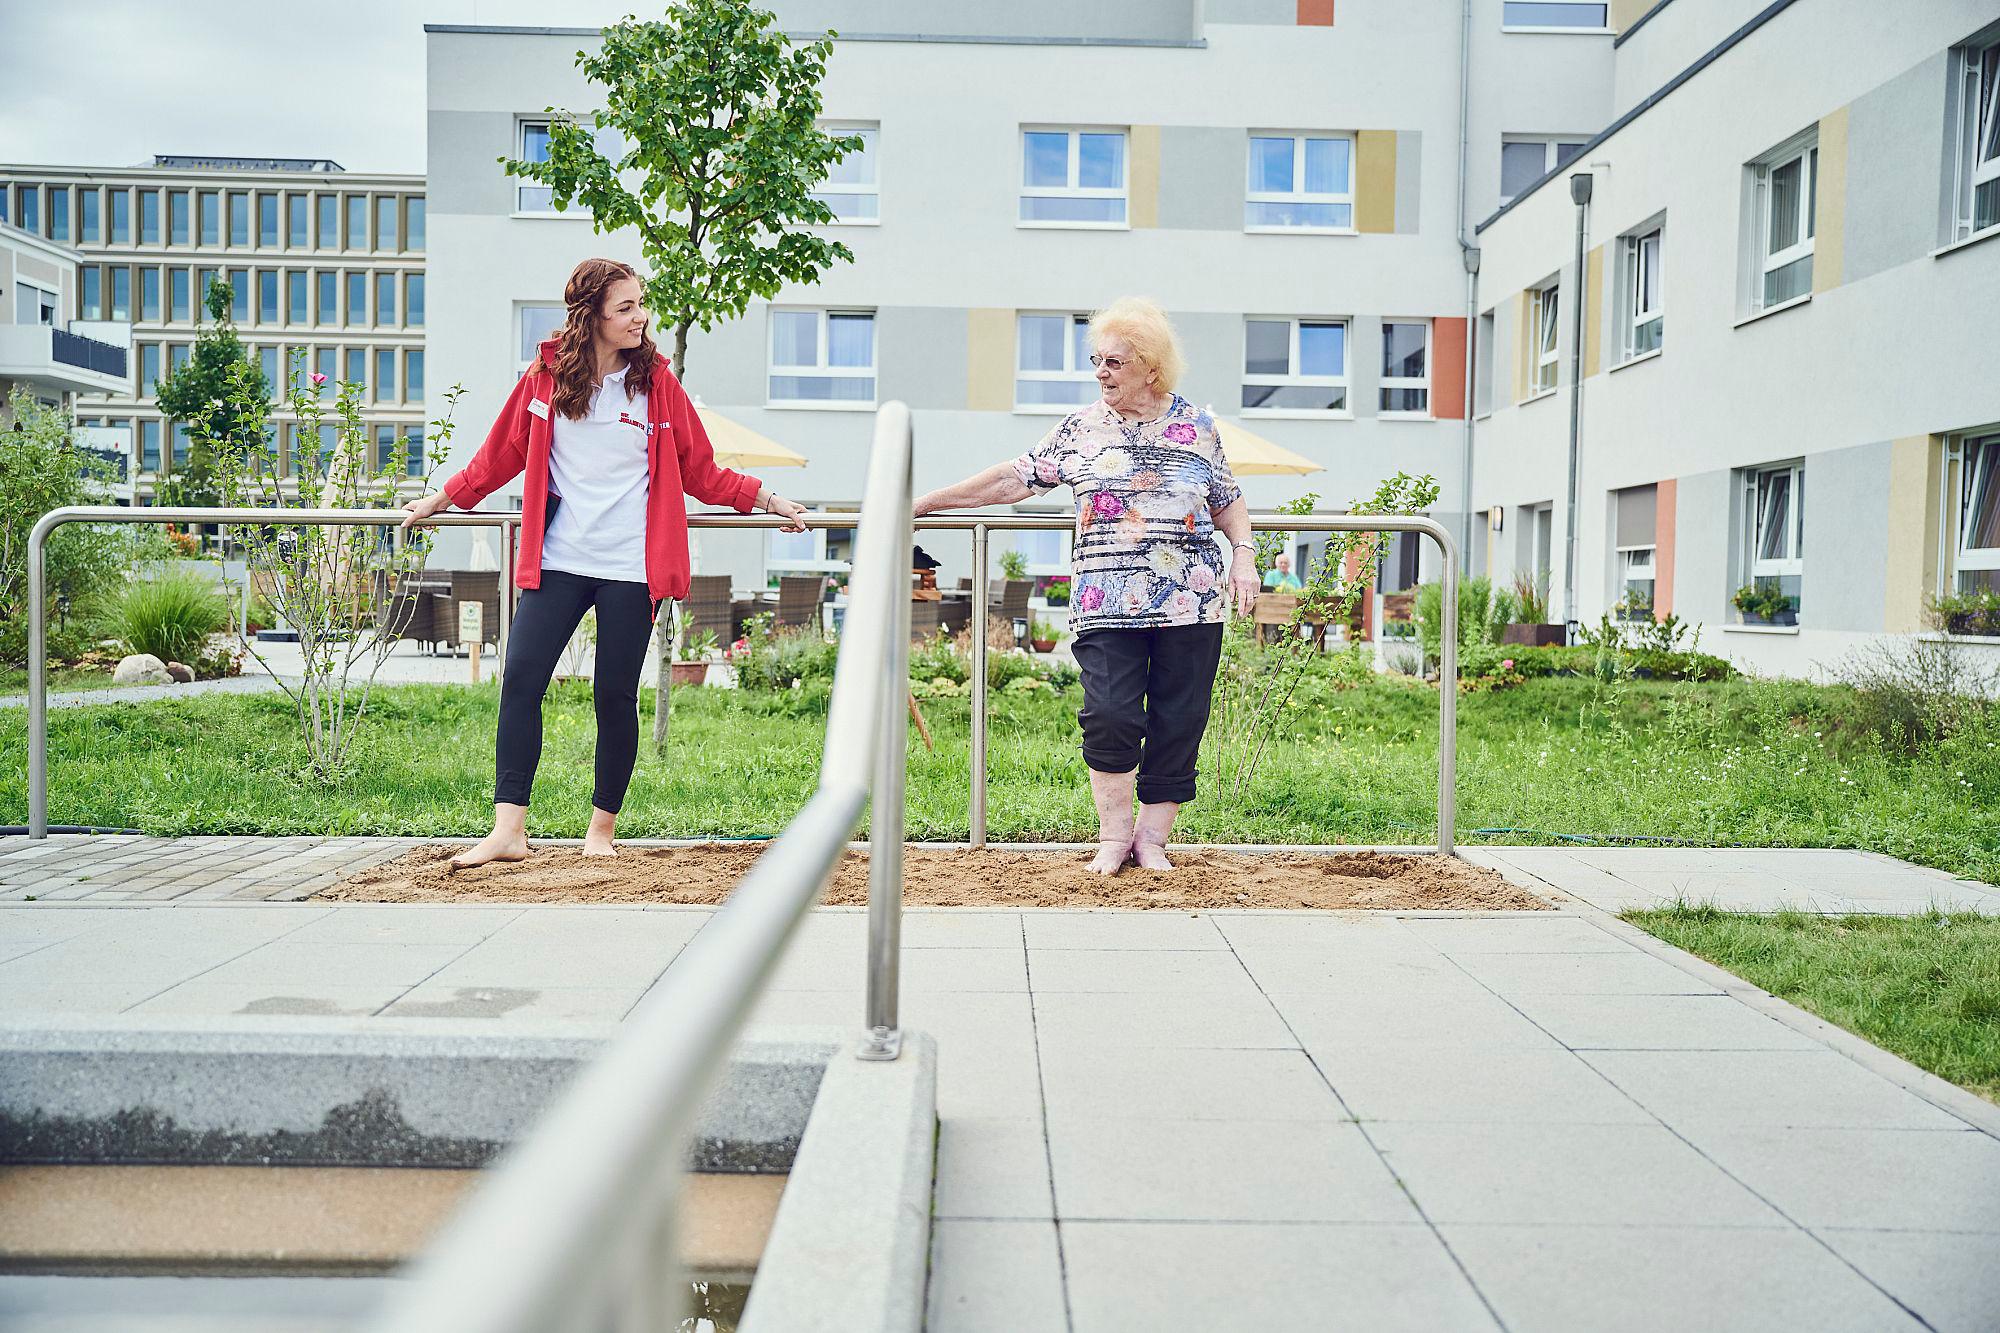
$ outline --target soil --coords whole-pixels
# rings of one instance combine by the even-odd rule
[[[1130,866],[1114,877],[1098,877],[1086,868],[1094,847],[1062,852],[912,848],[905,850],[906,906],[1022,907],[1447,910],[1536,910],[1550,904],[1489,870],[1444,856],[1363,851],[1336,853],[1242,853],[1208,849],[1172,848],[1173,872],[1152,872]],[[316,898],[373,902],[643,903],[712,904],[725,900],[767,843],[623,849],[613,858],[587,858],[572,847],[539,848],[528,861],[455,872],[447,864],[458,845],[427,845],[320,891]],[[867,899],[868,854],[849,850],[843,857],[821,902],[832,905],[863,905]]]

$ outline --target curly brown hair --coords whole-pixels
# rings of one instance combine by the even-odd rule
[[[567,319],[557,334],[558,346],[552,373],[555,381],[553,406],[563,417],[574,420],[587,416],[592,393],[597,386],[593,341],[594,326],[602,314],[604,299],[612,285],[627,277],[639,282],[639,275],[631,266],[611,259],[591,258],[578,263],[565,285]],[[649,383],[660,354],[649,335],[643,334],[637,347],[623,350],[627,371],[624,384],[629,401]]]

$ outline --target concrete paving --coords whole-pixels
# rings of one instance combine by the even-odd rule
[[[1142,913],[928,909],[905,914],[904,1022],[937,1038],[940,1130],[927,1324],[935,1333],[1199,1329],[1991,1329],[2000,1299],[2000,1110],[1579,902],[1561,911],[1510,914]],[[0,905],[0,1008],[8,1012],[236,1015],[352,1014],[398,1028],[468,1018],[511,1031],[600,1029],[622,1018],[710,918],[702,908],[417,906],[195,900],[203,882],[97,888],[88,866],[131,840],[74,838],[0,847],[0,885],[36,873],[87,900]],[[854,909],[818,909],[803,926],[754,1018],[761,1027],[861,1022],[864,916]],[[136,859],[227,871],[240,893],[297,896],[309,879],[400,850],[393,840],[183,840]],[[1487,851],[1523,883],[1567,886],[1578,857]],[[1841,872],[1951,886],[1952,880],[1865,858]],[[174,901],[92,897],[180,890]]]

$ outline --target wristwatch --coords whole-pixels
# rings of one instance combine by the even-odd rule
[[[1249,550],[1254,553],[1256,548],[1254,543],[1245,541],[1237,541],[1232,543],[1232,547]]]

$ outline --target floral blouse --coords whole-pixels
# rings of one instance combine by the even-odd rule
[[[1045,492],[1063,484],[1072,487],[1078,504],[1070,616],[1072,630],[1149,628],[1220,622],[1226,617],[1227,569],[1215,540],[1212,513],[1237,500],[1241,493],[1224,457],[1213,416],[1175,395],[1161,417],[1144,423],[1126,422],[1101,400],[1065,418],[1033,449],[1012,464],[1019,480],[1033,491]]]

